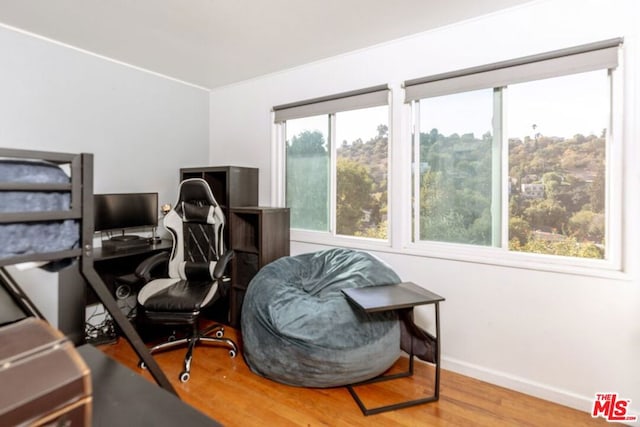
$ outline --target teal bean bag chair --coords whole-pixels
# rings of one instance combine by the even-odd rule
[[[400,324],[395,312],[366,313],[349,302],[340,289],[400,283],[400,279],[394,271],[382,261],[368,253],[345,249],[331,249],[323,251],[281,258],[262,268],[249,284],[242,307],[241,327],[244,359],[254,373],[285,384],[308,387],[335,387],[370,379],[386,371],[400,357]]]

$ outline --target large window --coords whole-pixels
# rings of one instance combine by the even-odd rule
[[[611,240],[612,209],[608,204],[613,160],[609,154],[612,141],[612,71],[617,65],[617,42],[555,53],[418,81],[407,82],[407,95],[415,113],[413,195],[413,241],[418,242],[444,242],[497,247],[512,251],[583,258],[608,259]]]
[[[404,104],[395,102],[393,115],[389,107],[390,90],[384,86],[274,107],[277,146],[275,183],[277,203],[291,207],[292,239],[305,242],[342,245],[470,261],[566,271],[601,272],[622,269],[622,226],[622,89],[619,62],[621,39],[615,39],[407,81],[403,83]]]
[[[386,240],[388,235],[387,209],[388,141],[389,115],[387,103],[387,88],[377,88],[291,105],[276,107],[276,120],[284,130],[285,174],[285,203],[291,210],[291,228],[301,230],[323,232],[333,235],[370,238]]]

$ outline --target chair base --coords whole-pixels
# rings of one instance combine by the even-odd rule
[[[229,350],[230,357],[233,358],[238,354],[237,347],[234,341],[228,338],[224,338],[224,326],[217,324],[203,330],[198,330],[196,325],[194,325],[193,333],[187,337],[179,339],[169,339],[169,341],[150,347],[149,352],[153,354],[179,347],[187,345],[187,351],[185,355],[183,369],[179,375],[179,381],[184,382],[189,381],[190,375],[191,363],[195,346],[200,343],[219,345],[226,346]],[[140,361],[139,366],[145,368],[144,364]],[[208,336],[215,333],[215,337]]]

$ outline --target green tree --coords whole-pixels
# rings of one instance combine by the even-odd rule
[[[346,160],[362,167],[366,172],[371,184],[367,206],[360,209],[356,209],[348,205],[342,206],[339,198],[336,203],[337,227],[337,232],[341,233],[356,229],[355,235],[386,239],[386,227],[379,224],[386,222],[387,206],[388,142],[388,126],[382,124],[377,126],[373,137],[365,141],[359,138],[351,142],[346,141],[337,149],[337,173],[341,173],[341,160]],[[347,180],[341,183],[342,179],[338,177],[337,189],[338,193],[348,194],[354,192],[362,192],[362,186],[359,179]],[[353,214],[352,218],[359,217],[356,225],[353,219],[347,220],[347,214],[350,210]],[[352,226],[347,226],[345,221],[351,221]],[[348,188],[357,183],[356,188]]]
[[[527,241],[531,238],[531,226],[527,221],[520,217],[514,217],[512,216],[509,220],[509,240],[516,239],[520,245],[525,245]]]
[[[568,220],[568,232],[579,241],[603,242],[604,238],[604,214],[596,213],[587,210],[583,210],[576,213]]]
[[[510,249],[516,251],[521,251],[531,253],[567,256],[573,257],[603,259],[604,255],[603,250],[596,245],[591,243],[579,243],[573,236],[559,241],[552,241],[540,239],[534,239],[530,240],[524,245],[520,245],[517,239],[510,240]]]
[[[561,184],[562,186],[563,177],[559,174],[555,172],[548,172],[543,174],[542,178],[542,182],[544,186],[545,190],[545,196],[550,199],[554,199],[560,190]]]
[[[365,212],[370,210],[372,205],[372,195],[373,181],[369,175],[367,168],[357,162],[349,160],[340,157],[337,162],[336,226],[338,234],[348,235],[352,235],[361,230]]]
[[[286,204],[291,210],[291,223],[292,227],[312,230],[327,231],[329,226],[329,156],[323,134],[317,131],[304,131],[293,137],[287,146],[286,157]]]
[[[423,174],[420,197],[420,239],[449,242],[487,244],[486,240],[490,240],[490,221],[482,217],[482,213],[473,216],[469,211],[464,212],[463,208],[465,197],[456,198],[464,193],[459,193],[451,186],[451,182],[444,181],[442,172],[429,171]]]
[[[492,188],[491,181],[492,171],[491,146],[493,138],[490,133],[485,133],[481,139],[476,138],[473,133],[453,134],[446,137],[438,133],[437,129],[433,129],[428,133],[421,133],[420,138],[420,166],[421,174],[420,197],[420,227],[421,239],[486,245],[490,245],[492,237],[491,202]]]
[[[597,212],[604,212],[605,202],[605,170],[604,166],[598,167],[596,175],[590,187],[590,200],[592,208]]]
[[[299,155],[304,156],[308,156],[327,153],[326,143],[323,135],[320,131],[314,130],[312,131],[306,130],[295,136],[294,136],[287,146],[287,156],[294,156]]]
[[[552,199],[544,199],[542,200],[535,200],[523,211],[523,218],[530,224],[533,229],[547,229],[557,231],[563,231],[566,218],[566,209],[554,200]]]
[[[377,223],[375,226],[367,228],[362,231],[357,231],[354,236],[362,237],[378,239],[387,239],[388,228],[388,224],[386,220]]]

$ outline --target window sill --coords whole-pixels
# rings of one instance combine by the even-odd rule
[[[335,247],[345,247],[355,249],[454,261],[529,270],[626,281],[631,280],[630,274],[605,260],[582,259],[558,256],[511,252],[496,248],[444,243],[408,243],[401,247],[393,247],[389,241],[343,236],[332,236],[327,233],[296,230],[291,230],[291,241],[301,243]]]

